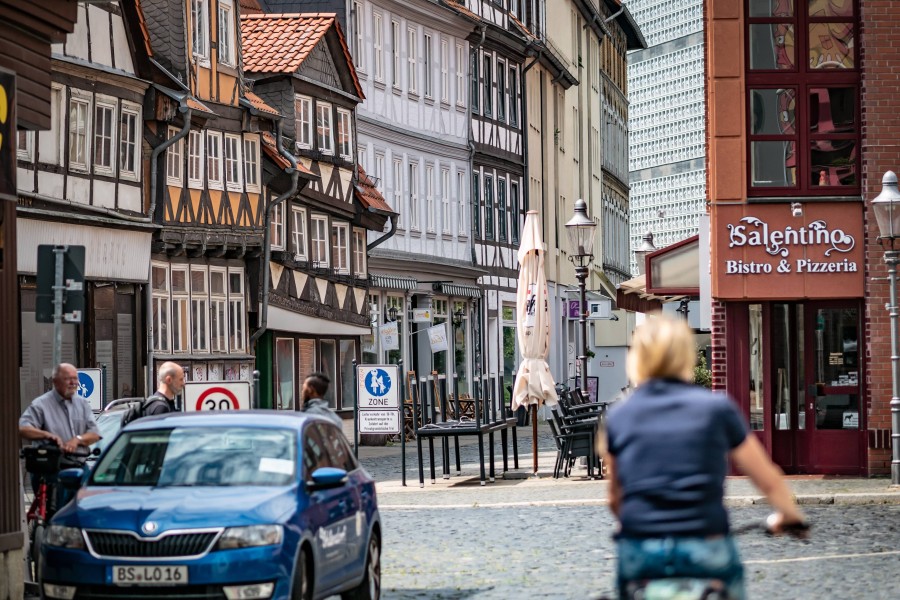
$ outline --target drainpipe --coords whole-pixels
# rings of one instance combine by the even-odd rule
[[[276,122],[276,143],[279,153],[289,161],[292,166],[286,171],[291,177],[291,184],[288,190],[277,197],[267,206],[264,223],[264,234],[263,243],[264,251],[262,269],[263,278],[260,323],[259,328],[250,336],[250,343],[252,347],[267,329],[267,319],[269,294],[270,272],[269,264],[271,259],[270,232],[272,214],[275,206],[283,202],[294,194],[298,187],[298,179],[297,162],[293,155],[285,151],[282,146],[282,124],[280,120]]]
[[[190,131],[192,110],[187,105],[187,95],[181,101],[178,110],[182,113],[184,123],[182,129],[174,136],[164,141],[152,151],[150,165],[150,204],[148,214],[150,221],[154,223],[157,198],[158,181],[159,177],[158,168],[158,159],[162,152],[172,145],[186,137]],[[154,387],[153,350],[153,325],[152,318],[147,320],[147,314],[152,314],[152,283],[148,281],[145,290],[147,311],[144,316],[147,324],[147,341],[148,345],[147,358],[147,374],[146,389],[148,395],[153,392]]]
[[[609,17],[604,20],[604,24],[608,23],[615,19],[622,14],[625,10],[625,5],[623,4],[620,9]]]
[[[370,243],[368,243],[366,248],[368,252],[385,242],[392,237],[396,232],[396,226],[398,217],[399,216],[395,215],[391,217],[391,225],[389,230],[386,234]]]

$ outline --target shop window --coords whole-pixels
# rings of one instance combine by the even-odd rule
[[[298,376],[301,381],[313,373],[319,370],[317,359],[316,339],[299,339],[297,347],[298,349]]]
[[[764,343],[763,312],[761,304],[750,304],[749,309],[749,416],[751,429],[756,431],[765,429],[765,374],[763,361]]]
[[[848,0],[836,3],[801,3],[749,2],[747,33],[749,44],[746,78],[748,94],[749,192],[752,196],[855,194],[859,191],[860,111],[859,105],[860,73],[858,66],[858,1]]]
[[[327,375],[332,382],[326,393],[325,399],[333,410],[337,408],[335,390],[338,384],[338,374],[337,349],[335,340],[323,340],[320,341],[321,359],[321,365],[320,370]]]
[[[817,430],[850,429],[860,429],[859,382],[860,367],[859,354],[859,311],[855,308],[827,308],[815,310],[815,378],[817,393],[815,399],[815,425]]]
[[[462,313],[462,321],[458,326],[454,324],[454,361],[455,359],[454,371],[457,378],[457,385],[460,395],[468,394],[470,391],[468,369],[469,359],[468,361],[467,354],[469,346],[466,341],[469,319],[468,308],[466,302],[460,301],[454,303],[453,310],[454,316],[458,311]]]
[[[355,382],[353,362],[357,357],[356,352],[356,340],[340,340],[339,344],[340,352],[340,378],[339,382],[341,391],[339,402],[340,407],[344,409],[353,408],[353,399],[355,395],[354,382]],[[334,383],[338,386],[338,381]]]
[[[295,385],[294,376],[294,338],[276,338],[275,343],[275,408],[282,410],[294,410]]]
[[[385,323],[389,318],[391,308],[396,309],[396,321],[398,337],[402,344],[404,339],[404,324],[406,319],[404,298],[401,296],[390,295],[386,297],[383,314]],[[387,350],[386,364],[398,364],[402,356],[402,345],[395,349],[391,349]]]

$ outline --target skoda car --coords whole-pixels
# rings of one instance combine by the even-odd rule
[[[231,412],[172,414],[140,419],[125,427],[106,449],[90,474],[74,468],[60,473],[62,484],[79,488],[75,499],[53,517],[42,547],[43,572],[41,588],[44,598],[65,599],[129,598],[278,599],[304,600],[338,594],[344,598],[379,599],[381,527],[373,479],[360,467],[340,429],[319,417],[271,411]]]

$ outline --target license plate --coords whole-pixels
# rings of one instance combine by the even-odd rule
[[[127,566],[112,566],[112,583],[116,585],[184,585],[188,583],[188,566],[129,565]]]

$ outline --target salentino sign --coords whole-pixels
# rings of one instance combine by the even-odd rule
[[[781,204],[717,206],[714,210],[713,231],[713,296],[725,299],[764,299],[841,298],[862,296],[863,290],[863,239],[862,205],[858,203],[805,203],[802,217],[794,217],[788,205]]]

